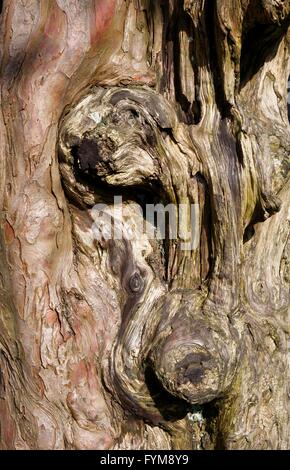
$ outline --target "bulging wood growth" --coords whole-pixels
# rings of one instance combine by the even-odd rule
[[[289,160],[290,138],[287,105],[287,83],[289,72],[290,0],[58,0],[4,1],[1,17],[0,201],[1,205],[0,324],[0,448],[9,449],[285,449],[290,447],[289,362]],[[159,237],[155,219],[147,208],[171,208],[175,216],[174,238],[164,218],[165,237]],[[193,221],[187,215],[194,206],[194,244],[187,244]],[[114,238],[109,226],[122,235]]]

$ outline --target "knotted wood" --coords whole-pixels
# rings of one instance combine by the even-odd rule
[[[190,1],[58,0],[17,2],[4,0],[1,16],[0,202],[1,206],[0,321],[0,447],[6,449],[289,449],[289,155],[290,142],[287,109],[287,81],[289,73],[289,34],[290,4],[288,0],[204,0]],[[177,217],[177,238],[160,240],[153,220],[146,216],[146,205],[197,206],[195,246],[186,246],[189,219]],[[96,204],[107,204],[106,212],[96,238]],[[108,226],[111,221],[123,234],[118,240],[108,237]],[[114,196],[122,197],[114,211]]]

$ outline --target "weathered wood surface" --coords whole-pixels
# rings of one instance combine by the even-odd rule
[[[56,0],[19,2],[14,0],[2,2],[1,34],[0,196],[1,212],[0,329],[0,446],[4,449],[138,449],[289,449],[289,363],[287,359],[287,343],[289,336],[289,158],[290,138],[287,111],[290,2],[279,0],[200,0],[192,1]],[[140,233],[143,203],[199,204],[199,245],[192,250],[181,250],[183,239],[169,240],[165,245]],[[94,205],[103,202],[112,206],[113,196],[122,194],[123,225],[128,236],[120,240],[94,239]],[[187,222],[180,219],[179,226],[186,232]]]

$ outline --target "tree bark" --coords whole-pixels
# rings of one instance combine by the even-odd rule
[[[290,444],[289,421],[289,159],[290,139],[287,106],[287,81],[289,73],[290,0],[24,0],[4,0],[1,15],[0,211],[0,449],[288,449]],[[183,248],[188,219],[178,218],[178,238],[163,243],[139,231],[146,218],[145,205],[158,203],[198,207],[198,243],[195,247]],[[95,204],[104,203],[113,211],[113,196],[121,196],[123,236],[116,240],[106,236],[106,218],[98,240],[95,236]]]

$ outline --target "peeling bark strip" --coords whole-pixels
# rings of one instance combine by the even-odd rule
[[[287,82],[289,74],[290,0],[213,0],[190,1],[58,0],[21,2],[4,0],[0,22],[1,52],[0,182],[0,448],[9,449],[289,449],[289,323],[289,156],[290,140],[287,107]],[[145,223],[155,234],[154,220],[146,220],[145,204],[199,205],[198,245],[193,249],[181,249],[188,222],[180,218],[177,226],[182,229],[176,240],[147,236],[141,229]],[[95,204],[107,204],[102,237],[95,238]],[[124,228],[125,235],[117,241],[107,236],[106,219]],[[122,220],[115,220],[114,196],[122,196]]]

